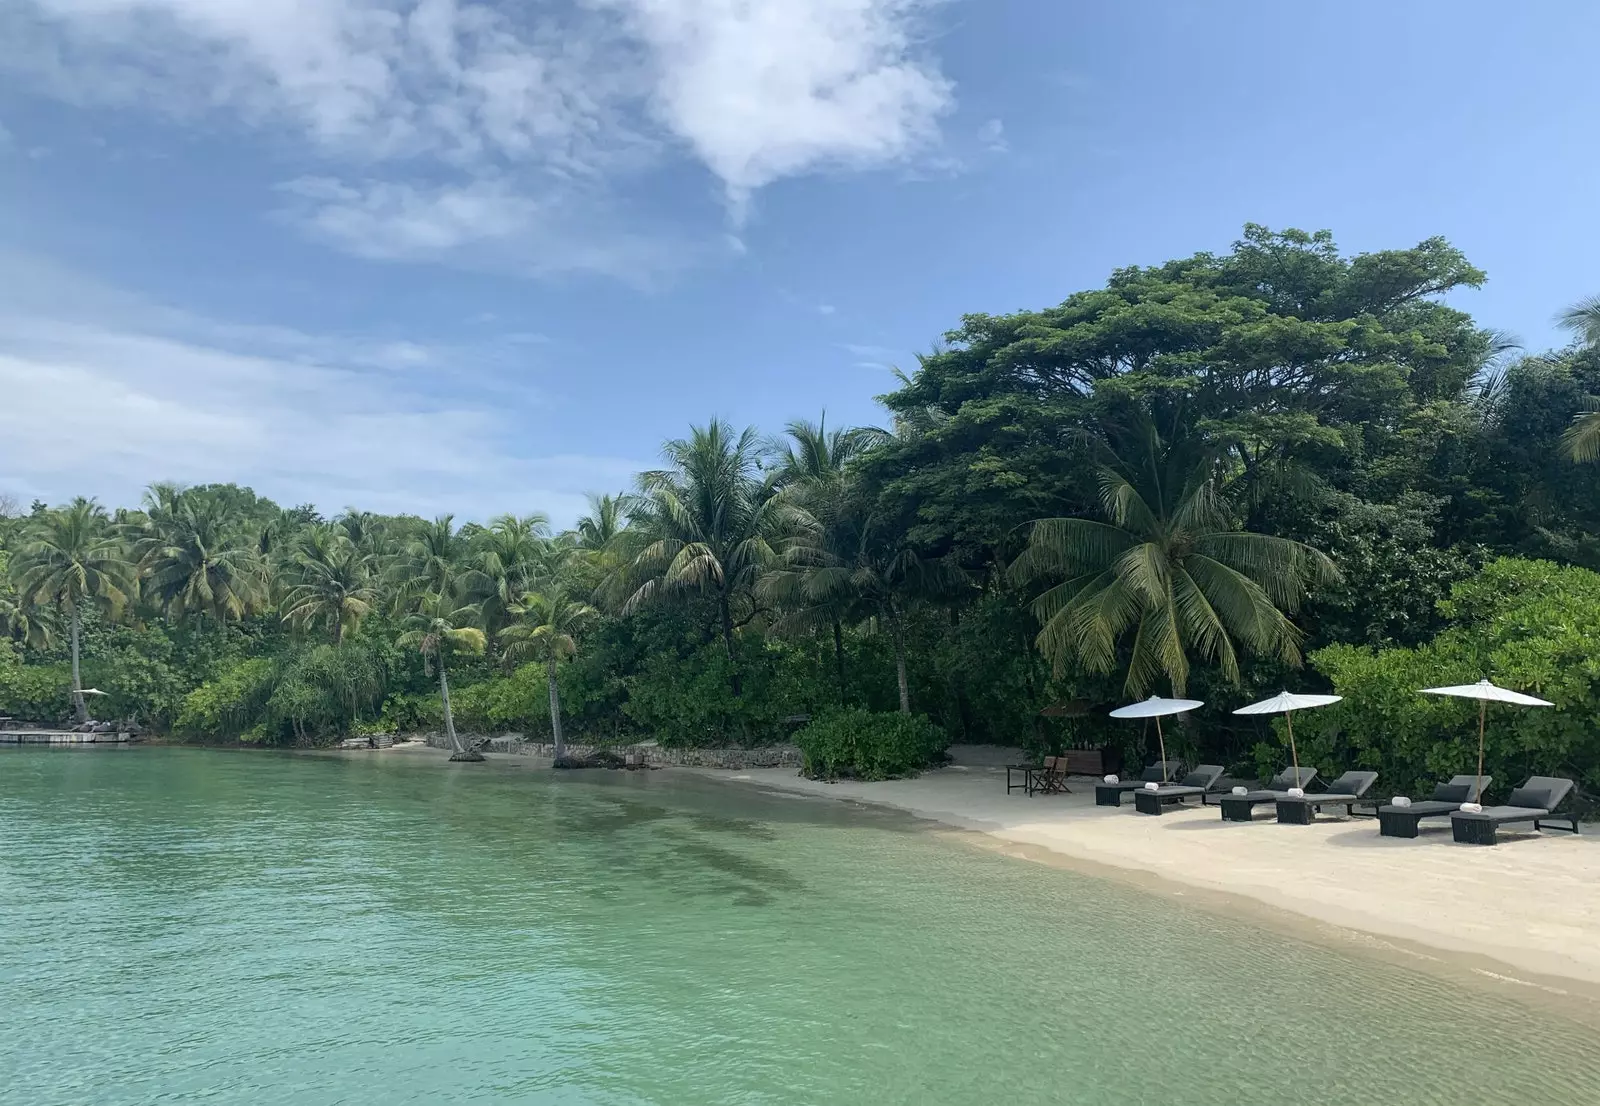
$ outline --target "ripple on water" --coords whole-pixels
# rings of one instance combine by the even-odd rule
[[[569,776],[367,761],[145,748],[130,756],[55,749],[0,754],[0,985],[10,1023],[0,1045],[0,1102],[479,1103],[1169,1103],[1265,1106],[1305,1097],[1322,1103],[1600,1102],[1600,1066],[1590,1028],[1404,968],[1313,945],[1112,883],[968,849],[897,818],[821,803],[798,803],[667,773]]]

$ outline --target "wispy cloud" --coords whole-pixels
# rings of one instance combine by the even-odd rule
[[[673,246],[644,247],[655,227],[615,234],[617,183],[661,165],[674,149],[685,149],[714,175],[737,221],[755,190],[782,178],[819,170],[872,168],[913,158],[936,143],[938,120],[953,104],[953,86],[917,41],[916,26],[938,0],[594,0],[533,6],[498,0],[13,0],[0,6],[0,66],[65,102],[160,111],[182,119],[229,118],[300,141],[314,170],[286,185],[287,214],[311,234],[358,256],[388,260],[440,260],[505,269],[508,256],[540,258],[522,269],[631,272],[682,253]]]
[[[904,351],[873,344],[841,343],[839,347],[855,358],[855,367],[885,370],[893,368],[899,359],[904,356]]]
[[[500,511],[541,509],[566,522],[582,511],[585,491],[622,486],[641,465],[623,458],[564,455],[530,456],[518,449],[515,417],[541,401],[524,388],[510,394],[497,390],[498,366],[489,350],[444,348],[402,339],[319,334],[198,319],[44,268],[25,301],[0,308],[0,393],[7,397],[9,459],[0,492],[55,501],[77,494],[94,494],[111,503],[130,503],[151,480],[239,481],[283,502],[314,502],[327,511],[354,502],[371,509],[429,514],[448,509],[482,519]],[[7,284],[35,270],[27,260],[0,258]]]

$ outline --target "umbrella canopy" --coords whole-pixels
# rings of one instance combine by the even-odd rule
[[[1110,717],[1122,719],[1159,717],[1181,713],[1198,708],[1205,704],[1201,701],[1182,699],[1169,699],[1152,695],[1148,699],[1118,708],[1109,712]]]
[[[1110,717],[1122,719],[1137,718],[1155,718],[1159,744],[1161,764],[1166,766],[1167,760],[1164,744],[1164,737],[1160,723],[1160,717],[1178,714],[1204,706],[1202,701],[1183,699],[1169,699],[1152,695],[1146,700],[1121,707],[1109,712]]]
[[[1338,695],[1320,695],[1291,693],[1284,691],[1268,699],[1234,710],[1234,715],[1255,715],[1285,713],[1295,710],[1306,709],[1328,705],[1342,701],[1343,697]]]
[[[1292,761],[1298,779],[1298,754],[1292,726],[1292,711],[1329,705],[1342,701],[1343,696],[1333,695],[1301,694],[1282,691],[1277,696],[1234,710],[1232,714],[1243,715],[1284,714],[1291,748]]]
[[[95,688],[84,688],[79,691],[79,694],[84,695],[105,695],[110,694]]]
[[[1419,693],[1474,699],[1479,702],[1479,743],[1477,781],[1480,796],[1483,782],[1486,710],[1488,702],[1499,702],[1524,706],[1555,706],[1552,702],[1500,687],[1484,679],[1473,684],[1445,686],[1436,688],[1421,689]]]
[[[1485,702],[1499,702],[1527,706],[1555,706],[1552,702],[1500,687],[1485,679],[1473,684],[1457,685],[1425,689],[1421,689],[1420,693],[1476,699]]]

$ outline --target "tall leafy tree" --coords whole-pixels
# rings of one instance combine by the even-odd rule
[[[557,576],[543,581],[538,589],[525,594],[511,610],[514,621],[499,633],[507,645],[508,659],[531,658],[542,662],[546,669],[555,758],[559,761],[565,756],[565,748],[557,671],[559,661],[576,654],[578,636],[599,618],[599,612],[595,608],[568,595],[564,581]]]
[[[447,735],[455,751],[451,759],[482,760],[481,754],[467,751],[459,740],[454,725],[447,670],[447,659],[453,652],[484,653],[487,638],[477,624],[481,615],[475,607],[460,603],[448,593],[424,592],[414,598],[412,609],[403,622],[405,628],[397,640],[402,647],[416,648],[423,656],[430,675],[437,665],[443,717]]]
[[[495,518],[488,528],[476,536],[466,569],[462,576],[462,587],[478,603],[486,633],[492,638],[508,623],[511,610],[552,558],[548,518],[541,513],[522,517],[506,514]]]
[[[280,605],[283,621],[303,627],[314,624],[326,625],[336,647],[342,645],[347,632],[354,632],[381,598],[381,589],[376,578],[373,554],[362,552],[339,524],[327,524],[307,530],[282,574],[287,584]]]
[[[157,486],[147,498],[147,523],[136,529],[133,548],[148,591],[170,615],[206,614],[221,622],[240,619],[265,601],[266,569],[244,515],[225,497],[208,490],[190,489],[167,498],[168,486]]]
[[[778,545],[804,521],[801,514],[779,496],[776,480],[762,469],[760,443],[754,427],[736,434],[726,422],[714,420],[703,427],[693,427],[689,438],[669,441],[662,452],[670,467],[641,474],[630,512],[642,548],[627,567],[632,588],[622,608],[624,614],[670,594],[692,591],[708,595],[716,605],[721,633],[730,662],[732,690],[737,697],[743,691],[735,653],[736,609],[754,615],[753,587],[762,570],[776,560]]]
[[[783,553],[782,566],[762,590],[790,607],[789,619],[801,622],[827,620],[833,624],[838,645],[838,624],[846,620],[870,620],[887,630],[893,643],[900,710],[910,714],[911,704],[907,665],[907,618],[918,603],[959,594],[969,583],[967,575],[949,558],[926,558],[908,542],[905,532],[857,500],[829,519],[830,525],[810,528],[798,534]]]
[[[1104,443],[1098,473],[1103,521],[1077,517],[1040,519],[1032,524],[1027,546],[1011,568],[1018,581],[1053,580],[1032,605],[1042,626],[1037,645],[1059,667],[1075,661],[1091,672],[1109,673],[1125,660],[1127,692],[1140,696],[1164,676],[1175,694],[1183,694],[1195,658],[1218,665],[1225,680],[1238,683],[1240,651],[1272,657],[1289,664],[1299,664],[1301,633],[1289,619],[1313,586],[1337,580],[1337,570],[1325,555],[1303,544],[1279,537],[1241,531],[1221,485],[1229,467],[1219,449],[1163,443],[1152,422],[1141,418],[1135,429],[1136,450],[1119,457]]]
[[[104,509],[93,500],[80,497],[64,508],[44,511],[31,519],[22,548],[11,564],[12,578],[23,603],[54,604],[63,610],[69,625],[74,709],[80,723],[88,718],[82,690],[80,659],[81,615],[86,603],[102,607],[114,617],[125,605],[134,582],[134,571]]]
[[[460,578],[470,554],[469,537],[455,527],[452,514],[443,514],[431,521],[419,523],[410,537],[404,544],[391,569],[397,588],[396,601],[403,604],[422,594],[451,595],[457,592]]]

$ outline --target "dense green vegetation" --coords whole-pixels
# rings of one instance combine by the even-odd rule
[[[1098,715],[1044,719],[1040,708],[1066,698],[1107,705],[1128,695],[1180,691],[1228,708],[1279,688],[1338,688],[1352,703],[1307,722],[1304,744],[1325,768],[1373,766],[1395,787],[1464,767],[1469,720],[1459,706],[1416,700],[1415,686],[1486,676],[1556,699],[1563,708],[1495,728],[1489,768],[1506,781],[1537,769],[1600,781],[1589,661],[1580,651],[1600,589],[1600,485],[1586,461],[1600,455],[1600,328],[1592,301],[1569,309],[1570,347],[1530,356],[1444,301],[1486,277],[1445,241],[1345,258],[1328,235],[1250,227],[1231,251],[1116,271],[1107,283],[1041,311],[969,316],[886,397],[888,429],[838,429],[798,421],[772,440],[713,420],[663,447],[663,465],[559,535],[538,515],[472,523],[281,507],[243,487],[152,487],[139,508],[36,504],[1,521],[0,713],[55,721],[85,709],[70,690],[94,684],[109,693],[92,710],[193,739],[310,743],[374,729],[506,730],[585,741],[651,737],[670,744],[760,743],[801,732],[816,770],[879,775],[912,769],[945,742],[1121,743],[1139,758],[1146,734]],[[1168,744],[1188,756],[1263,767],[1281,756],[1274,730],[1216,709],[1174,728]]]

